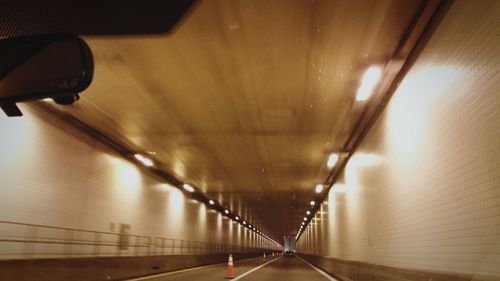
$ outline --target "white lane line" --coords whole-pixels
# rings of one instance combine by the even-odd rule
[[[303,259],[299,257],[303,262],[307,264],[314,269],[327,278],[328,280],[333,281],[339,281],[339,280],[331,276],[322,270],[316,267],[310,263]]]
[[[202,269],[209,267],[213,267],[218,265],[227,264],[227,262],[223,262],[221,263],[213,264],[202,266],[184,269],[162,273],[141,277],[131,279],[127,279],[127,281],[138,281],[147,280],[159,277],[162,277],[175,274],[187,272],[195,270]],[[252,271],[259,269],[261,267],[265,266],[267,263],[260,266],[233,279],[231,280],[237,280],[244,275],[248,274]],[[244,259],[238,260],[237,262],[246,260],[257,259],[261,259],[259,256],[258,258],[254,258]],[[269,263],[275,260],[275,259],[272,260],[268,262]]]
[[[269,264],[270,263],[275,261],[282,257],[280,255],[280,257],[273,259],[272,260],[250,270],[242,274],[237,276],[236,278],[230,280],[235,281],[240,280],[240,279],[253,272]]]
[[[224,264],[228,263],[227,262],[223,262],[221,263],[213,264],[184,269],[172,271],[164,273],[158,273],[160,274],[151,275],[137,278],[129,279],[125,279],[128,281],[139,281],[146,280],[154,278],[166,276],[175,274],[180,273],[196,270],[205,268],[219,265]]]

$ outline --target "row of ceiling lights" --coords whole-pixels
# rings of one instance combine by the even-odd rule
[[[382,76],[382,67],[378,66],[372,66],[367,69],[363,75],[360,85],[357,92],[356,99],[358,101],[366,101],[371,95]],[[301,222],[299,229],[295,238],[298,239],[303,231],[307,227],[307,223],[311,214],[311,210],[307,210],[306,215]],[[340,157],[339,153],[331,153],[327,160],[327,166],[330,170],[336,165]],[[324,184],[317,184],[314,191],[318,194],[322,193],[324,189]],[[311,209],[317,204],[313,199],[311,202],[310,200]]]
[[[340,157],[337,153],[331,153],[328,158],[327,163],[327,167],[330,169],[334,167],[337,163]],[[298,232],[296,236],[296,240],[298,238],[306,226],[306,222],[307,222],[309,218],[308,216],[311,215],[311,210],[306,210],[306,215],[303,219],[299,228]],[[324,185],[322,184],[317,184],[315,188],[315,192],[318,194],[322,193],[324,189]],[[311,209],[316,205],[316,201],[312,200],[310,202]]]
[[[233,215],[228,208],[222,207],[222,205],[218,204],[213,200],[209,198],[208,203],[210,207],[214,208],[218,206],[220,207],[219,209],[223,210],[222,213],[226,216],[241,224],[245,227],[272,242],[279,247],[279,244],[254,226],[242,219],[237,215]],[[153,167],[155,162],[151,159],[141,154],[134,154],[134,158],[142,164],[147,167]],[[189,184],[185,183],[181,186],[184,190],[190,193],[194,193],[196,191],[194,187]]]

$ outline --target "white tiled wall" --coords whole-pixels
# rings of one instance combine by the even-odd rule
[[[130,234],[198,241],[238,244],[248,246],[257,246],[257,238],[255,234],[215,212],[207,210],[206,206],[196,201],[186,199],[181,191],[160,181],[141,171],[136,165],[110,153],[110,151],[94,140],[88,138],[35,107],[23,106],[24,118],[8,118],[0,114],[0,237],[11,239],[20,238],[40,238],[41,233],[28,233],[34,229],[8,226],[1,222],[6,221],[107,232],[119,232],[119,224],[127,224],[131,225]],[[0,242],[0,258],[11,257],[8,252],[18,253],[19,248],[12,244]],[[56,235],[55,230],[49,235]]]
[[[407,75],[386,109],[347,166],[339,183],[344,191],[330,191],[328,202],[323,203],[324,216],[308,227],[298,243],[298,250],[331,257],[399,267],[485,274],[500,276],[500,1],[459,1],[455,2],[412,69]]]

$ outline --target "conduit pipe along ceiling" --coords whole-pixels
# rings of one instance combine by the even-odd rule
[[[364,73],[361,80],[360,85],[357,91],[356,98],[357,101],[366,101],[372,94],[375,88],[379,82],[381,78],[382,74],[382,70],[381,66],[375,65],[369,67]],[[338,153],[330,153],[327,160],[327,165],[328,169],[332,169],[336,166],[340,158]],[[323,190],[323,184],[317,184],[315,189],[315,193],[321,193]],[[303,221],[302,223],[297,231],[297,238],[299,237],[305,224]],[[316,204],[315,200],[310,201],[310,205],[314,207]],[[308,210],[306,213],[308,215],[312,212]],[[308,220],[305,216],[304,221]],[[366,159],[365,162],[369,162]]]
[[[313,1],[253,1],[251,6],[245,1],[215,1],[202,1],[191,10],[169,36],[93,36],[86,39],[94,54],[96,69],[100,70],[77,107],[62,107],[52,103],[39,103],[42,108],[59,116],[66,115],[65,121],[96,139],[114,147],[128,159],[144,167],[142,171],[151,172],[183,191],[184,195],[204,203],[208,208],[234,220],[236,213],[242,226],[250,223],[266,232],[263,236],[281,241],[283,235],[294,235],[306,209],[311,211],[312,217],[333,183],[331,176],[338,171],[344,162],[343,151],[351,153],[358,135],[365,127],[360,118],[372,118],[363,112],[379,103],[395,79],[403,76],[398,74],[422,33],[440,5],[440,1],[401,0],[373,1],[324,0]],[[320,192],[315,189],[317,183],[325,184]],[[183,183],[189,184],[193,190],[184,188]],[[141,152],[154,151],[154,155]]]

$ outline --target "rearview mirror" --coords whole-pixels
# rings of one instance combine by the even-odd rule
[[[0,107],[9,116],[23,116],[16,103],[20,102],[50,98],[59,104],[71,104],[79,99],[79,93],[90,85],[93,75],[93,61],[91,52],[87,44],[81,39],[76,36],[68,35],[47,35],[34,37],[0,40]]]

